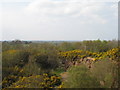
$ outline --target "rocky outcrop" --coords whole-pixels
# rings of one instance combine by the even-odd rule
[[[81,65],[81,63],[84,64],[89,68],[93,67],[92,66],[92,64],[95,59],[95,58],[90,57],[86,57],[86,58],[77,59],[73,61],[67,60],[64,61],[65,68],[66,70],[70,67],[74,65],[77,66]]]

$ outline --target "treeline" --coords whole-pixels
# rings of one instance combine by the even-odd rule
[[[100,40],[75,42],[47,42],[37,43],[24,41],[16,40],[17,41],[13,41],[9,42],[5,41],[2,44],[2,88],[68,88],[71,84],[71,88],[76,88],[74,87],[83,88],[97,88],[114,88],[118,87],[118,79],[117,75],[118,75],[117,71],[119,59],[118,61],[119,53],[118,43],[116,40],[108,41],[102,41]],[[92,68],[87,67],[90,63],[92,66]],[[97,57],[97,61],[92,59],[96,59]],[[63,74],[65,73],[66,77]]]
[[[108,40],[110,41],[102,40],[104,41],[98,40],[88,40],[79,42],[75,41],[77,42],[73,42],[61,41],[62,42],[58,41],[57,43],[57,41],[53,43],[52,41],[50,42],[45,41],[47,42],[37,42],[35,43],[31,41],[24,41],[16,40],[14,41],[3,41],[2,44],[3,48],[1,49],[4,51],[12,49],[22,49],[20,48],[24,49],[22,48],[36,47],[37,45],[37,48],[43,48],[41,49],[45,48],[45,46],[48,48],[51,46],[56,48],[57,50],[62,51],[67,51],[79,49],[80,50],[85,50],[95,52],[103,52],[109,50],[118,46],[118,41],[116,40],[110,40],[112,41]]]

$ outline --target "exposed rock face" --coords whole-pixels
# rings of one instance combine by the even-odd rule
[[[82,62],[84,64],[89,68],[93,67],[92,66],[92,64],[95,59],[96,58],[87,57],[85,58],[77,59],[73,61],[67,60],[65,60],[64,65],[65,65],[65,69],[67,69],[72,66],[74,65],[77,66],[81,65]]]

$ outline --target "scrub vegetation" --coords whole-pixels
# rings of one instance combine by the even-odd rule
[[[0,54],[2,53],[2,87],[3,89],[8,88],[119,88],[118,84],[120,80],[119,80],[118,76],[120,76],[120,72],[118,70],[120,63],[119,56],[120,58],[120,47],[118,47],[118,41],[114,40],[109,41],[103,40],[104,41],[98,40],[92,40],[75,42],[55,41],[38,42],[32,41],[25,41],[16,40],[12,41],[3,41],[2,44],[2,51]]]

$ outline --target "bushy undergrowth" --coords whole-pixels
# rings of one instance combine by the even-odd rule
[[[5,88],[35,88],[35,87],[40,88],[117,88],[118,86],[118,72],[117,70],[120,64],[119,58],[120,56],[119,48],[117,46],[117,41],[104,41],[96,40],[94,41],[73,42],[47,42],[37,43],[27,42],[17,41],[7,42],[3,42],[2,57],[2,87]],[[86,66],[89,64],[90,68]]]
[[[68,71],[68,76],[66,80],[65,82],[64,80],[64,86],[62,87],[69,88],[100,88],[101,86],[98,80],[96,79],[98,78],[93,77],[87,67],[83,65],[82,65],[75,67],[76,66],[71,67]]]

